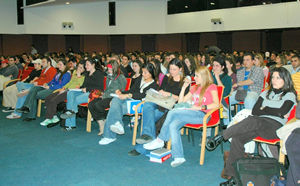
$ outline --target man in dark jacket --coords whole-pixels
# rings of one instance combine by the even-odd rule
[[[4,83],[12,79],[16,79],[18,75],[19,71],[17,66],[15,64],[15,58],[13,57],[9,57],[8,60],[8,67],[5,68],[5,70],[3,70],[0,76],[0,91],[4,90],[3,89],[3,87]]]

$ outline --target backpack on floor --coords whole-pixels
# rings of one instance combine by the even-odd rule
[[[233,165],[235,169],[236,175],[236,180],[239,186],[257,185],[260,186],[270,185],[270,181],[273,176],[280,176],[281,165],[279,163],[277,159],[273,158],[269,158],[258,156],[254,156],[256,157],[252,157],[242,158],[236,161]]]

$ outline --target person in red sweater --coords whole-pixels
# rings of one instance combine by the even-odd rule
[[[34,85],[30,90],[24,104],[21,108],[15,110],[20,113],[29,113],[30,110],[29,107],[31,108],[35,108],[37,107],[37,103],[35,99],[39,91],[44,90],[44,87],[53,79],[57,72],[55,68],[51,66],[51,62],[50,58],[46,57],[43,57],[42,59],[42,63],[43,69],[39,78],[35,80],[34,81]],[[32,116],[24,119],[24,121],[30,121],[35,119],[36,118]]]
[[[50,82],[53,78],[57,72],[55,68],[51,66],[51,62],[50,58],[46,57],[42,58],[42,63],[43,69],[39,78],[34,81],[34,85],[37,86],[43,86],[45,84]]]

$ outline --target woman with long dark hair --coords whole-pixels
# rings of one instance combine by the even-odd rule
[[[132,62],[132,68],[133,72],[131,73],[130,78],[132,79],[131,82],[131,87],[132,87],[134,83],[138,78],[139,77],[141,76],[142,72],[142,62],[138,60],[136,60]]]
[[[263,92],[260,95],[252,110],[252,115],[224,131],[222,135],[217,136],[208,141],[206,145],[209,150],[213,150],[224,140],[232,138],[230,150],[228,158],[225,163],[224,174],[229,180],[220,184],[224,186],[232,184],[234,181],[234,177],[236,174],[232,164],[237,160],[244,156],[244,144],[259,136],[266,139],[271,139],[278,138],[276,134],[276,130],[286,123],[290,112],[296,103],[296,94],[290,74],[285,68],[281,67],[279,68],[274,68],[271,73],[270,89]]]
[[[178,100],[182,85],[183,85],[184,81],[183,65],[181,61],[179,59],[175,58],[170,61],[169,66],[169,74],[165,76],[159,89],[160,94],[166,97],[171,97],[171,95],[174,99]],[[136,143],[141,144],[147,143],[155,139],[156,135],[156,128],[155,124],[163,115],[166,111],[167,110],[160,107],[156,104],[151,102],[145,102],[143,109],[143,132],[141,137],[137,138]],[[129,152],[129,155],[135,155],[140,154],[135,150]],[[187,93],[189,89],[186,89],[186,93]]]
[[[107,66],[107,70],[106,89],[101,97],[93,100],[88,104],[89,111],[91,112],[92,118],[96,120],[99,125],[99,131],[98,135],[102,135],[103,133],[104,126],[107,113],[106,109],[110,107],[110,103],[112,99],[111,93],[115,93],[116,90],[120,90],[122,91],[125,89],[126,85],[126,79],[124,75],[122,73],[119,65],[117,61],[113,60],[112,60],[108,62]]]
[[[195,75],[196,64],[194,58],[191,56],[187,56],[186,58],[185,56],[184,63],[184,72],[186,76],[189,76],[194,77]]]
[[[236,72],[237,74],[235,62],[233,58],[234,57],[226,57],[225,60],[226,66],[228,73],[227,72],[228,76],[230,76],[232,80],[232,85],[237,83],[237,79]]]
[[[231,91],[232,85],[232,81],[230,77],[228,75],[228,70],[227,70],[225,61],[223,57],[222,56],[218,56],[214,58],[213,61],[212,66],[213,64],[212,73],[213,79],[215,84],[219,86],[224,86],[223,97],[225,97],[229,95]]]
[[[116,93],[119,96],[112,99],[111,106],[107,116],[104,128],[103,138],[99,142],[100,145],[106,145],[115,141],[117,134],[124,134],[124,125],[122,119],[123,115],[127,113],[127,101],[132,99],[139,100],[143,99],[146,95],[146,91],[152,88],[156,90],[158,86],[155,80],[156,79],[155,74],[155,66],[151,63],[146,63],[142,68],[143,73],[130,90],[121,92],[120,90],[117,90]]]
[[[84,62],[80,62],[77,66],[76,70],[74,70],[72,77],[69,83],[67,84],[62,88],[46,97],[45,101],[46,109],[46,113],[45,118],[46,118],[43,122],[39,123],[43,126],[46,126],[52,123],[56,123],[60,120],[56,114],[57,112],[57,105],[62,102],[64,102],[67,98],[67,94],[69,89],[75,89],[80,87],[83,83],[85,78],[83,74],[85,70],[84,66]]]
[[[86,58],[88,59],[85,59],[85,64],[86,72],[84,81],[80,88],[74,91],[72,90],[67,92],[67,111],[59,117],[63,118],[61,119],[66,119],[65,126],[66,126],[66,130],[69,131],[76,127],[76,114],[78,111],[78,105],[89,102],[88,101],[90,92],[93,90],[102,90],[103,92],[104,82],[104,72],[96,69],[96,61],[90,58]]]

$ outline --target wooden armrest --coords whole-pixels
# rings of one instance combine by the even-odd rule
[[[294,118],[290,119],[286,124],[290,124],[296,121],[297,120],[295,116]]]
[[[138,117],[138,110],[141,105],[145,103],[145,101],[144,101],[140,102],[140,103],[136,105],[135,112],[135,117]]]
[[[16,82],[16,81],[20,81],[22,79],[18,78],[16,79],[10,80],[4,83],[3,85],[3,89],[5,89],[9,83]]]
[[[57,89],[53,91],[53,93],[60,92],[58,91],[62,90],[62,87],[61,89]]]
[[[212,113],[216,111],[222,107],[220,106],[216,108],[211,110],[205,114],[205,115],[203,119],[203,129],[205,126],[205,129],[207,125],[207,121],[208,117],[212,115]]]

